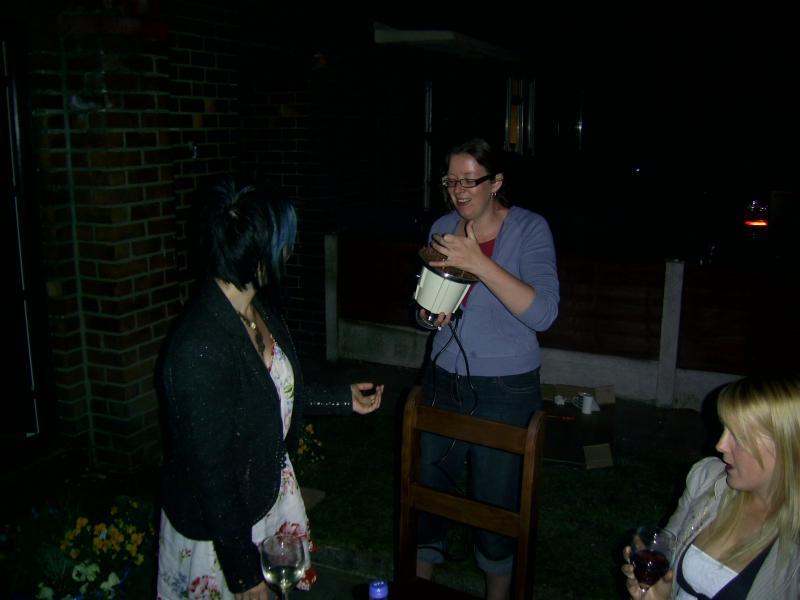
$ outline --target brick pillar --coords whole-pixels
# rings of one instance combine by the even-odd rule
[[[158,456],[157,405],[152,383],[153,369],[159,346],[179,306],[174,273],[174,204],[171,142],[165,133],[169,114],[166,50],[114,29],[114,14],[71,23],[34,42],[32,81],[33,121],[37,131],[38,165],[44,229],[43,240],[61,432],[68,438],[91,448],[93,462],[131,467]]]

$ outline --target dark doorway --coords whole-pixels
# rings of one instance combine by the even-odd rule
[[[30,440],[25,446],[25,452],[5,452],[6,459],[12,456],[31,458],[30,446],[40,446],[44,433],[51,429],[42,411],[45,404],[52,412],[52,403],[44,401],[52,374],[49,358],[47,315],[44,305],[43,278],[39,256],[39,224],[38,211],[25,176],[30,170],[28,144],[30,111],[27,105],[26,69],[17,67],[24,65],[27,54],[23,28],[8,22],[2,22],[3,79],[0,163],[4,171],[2,179],[2,211],[0,236],[4,260],[6,305],[4,343],[6,347],[2,364],[2,380],[6,387],[3,397],[3,417],[0,429],[4,442]]]

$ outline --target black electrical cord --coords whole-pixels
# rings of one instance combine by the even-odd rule
[[[473,394],[473,405],[467,415],[472,416],[477,409],[478,405],[478,394],[472,383],[467,355],[455,330],[452,331],[457,344],[464,358],[467,381],[469,387]]]
[[[468,414],[473,415],[478,406],[478,395],[477,391],[472,383],[468,359],[455,326],[452,321],[448,326],[451,332],[450,338],[434,357],[431,362],[431,382],[433,390],[433,395],[430,406],[435,406],[437,393],[436,378],[436,363],[439,357],[454,339],[455,340],[464,359],[467,381],[473,396],[473,405]],[[455,445],[457,439],[452,439],[444,454],[430,464],[439,470],[449,482],[453,489],[465,497],[466,492],[444,467],[444,463]],[[438,552],[447,560],[463,560],[467,555],[466,545],[462,554],[457,555],[437,546],[424,545],[417,548],[422,549],[429,549]],[[460,397],[460,388],[456,383],[455,392]]]
[[[478,394],[471,380],[468,358],[452,321],[449,325],[451,332],[451,337],[445,345],[436,355],[432,361],[432,378],[433,396],[431,406],[435,405],[437,389],[435,380],[436,374],[436,361],[444,350],[454,338],[464,359],[467,382],[470,389],[473,395],[473,406],[467,414],[471,417],[477,409],[478,405]],[[435,467],[441,472],[450,483],[451,487],[463,495],[467,494],[461,487],[445,469],[443,465],[455,445],[457,440],[453,438],[445,452],[437,459],[431,463]],[[454,389],[460,400],[460,388],[457,383]]]
[[[454,327],[450,323],[451,336],[445,344],[434,357],[431,362],[431,370],[433,395],[430,406],[434,408],[436,401],[437,388],[436,385],[436,362],[440,356],[453,340],[456,334]]]

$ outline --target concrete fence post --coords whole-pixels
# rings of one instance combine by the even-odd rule
[[[658,406],[672,406],[674,402],[677,370],[677,359],[679,338],[684,265],[684,261],[675,260],[666,262],[659,355],[656,395],[656,402]]]
[[[337,361],[339,357],[337,288],[338,282],[338,235],[334,234],[325,234],[324,241],[325,289],[325,318],[326,340],[326,359],[331,362]]]

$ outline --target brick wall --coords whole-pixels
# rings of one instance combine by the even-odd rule
[[[103,3],[102,8],[85,5],[58,13],[38,13],[32,26],[30,75],[35,158],[42,216],[44,266],[47,285],[59,430],[68,444],[89,449],[89,461],[127,467],[157,459],[160,453],[157,403],[152,374],[161,344],[200,270],[191,261],[192,217],[197,201],[196,191],[221,174],[235,171],[238,161],[238,13],[213,2],[171,2],[165,14],[130,15],[125,4]]]
[[[324,270],[324,234],[344,228],[374,202],[375,155],[369,150],[375,141],[373,96],[381,90],[375,90],[369,51],[371,30],[356,19],[338,23],[336,28],[327,27],[321,18],[310,20],[290,14],[276,15],[270,11],[244,25],[242,64],[242,171],[267,176],[294,200],[298,211],[299,229],[295,253],[288,265],[284,287],[287,297],[288,324],[301,351],[320,356],[324,354],[325,341]]]
[[[68,439],[91,449],[93,461],[128,467],[157,457],[159,442],[156,402],[152,384],[153,368],[160,343],[179,307],[174,275],[174,198],[172,186],[172,153],[166,127],[169,116],[168,73],[165,48],[105,29],[118,15],[105,13],[52,15],[40,18],[42,35],[31,40],[31,92],[38,186],[43,223],[43,241],[60,432]]]
[[[197,192],[226,172],[266,175],[295,200],[299,215],[299,237],[285,283],[289,324],[301,352],[324,353],[324,279],[323,234],[349,228],[354,218],[377,206],[374,154],[366,151],[375,141],[375,83],[371,58],[363,49],[370,44],[371,29],[356,21],[347,32],[316,19],[314,31],[301,15],[289,18],[252,4],[178,1],[151,4],[160,14],[130,15],[128,3],[89,3],[59,14],[36,14],[32,43],[31,90],[46,273],[60,431],[78,446],[89,448],[94,461],[129,466],[158,457],[157,403],[152,386],[153,366],[163,339],[202,268],[192,250]]]
[[[317,334],[324,332],[323,277],[321,270],[321,241],[314,215],[326,212],[323,203],[312,198],[312,188],[326,186],[319,155],[310,148],[311,110],[309,83],[302,75],[304,66],[299,60],[288,60],[279,65],[266,58],[266,49],[255,46],[256,52],[243,52],[242,71],[252,74],[243,87],[242,101],[243,173],[266,177],[294,202],[298,212],[299,230],[294,253],[287,267],[286,277],[282,283],[288,306],[288,319],[296,344],[305,349],[321,346]],[[259,77],[267,71],[271,76]]]
[[[239,80],[239,36],[237,3],[178,1],[168,3],[165,19],[169,27],[169,74],[170,110],[169,127],[174,155],[174,184],[176,204],[176,241],[179,282],[182,300],[187,299],[192,282],[202,274],[202,266],[194,253],[196,236],[193,226],[199,199],[197,194],[222,174],[237,172],[239,151],[239,117],[238,112]]]

